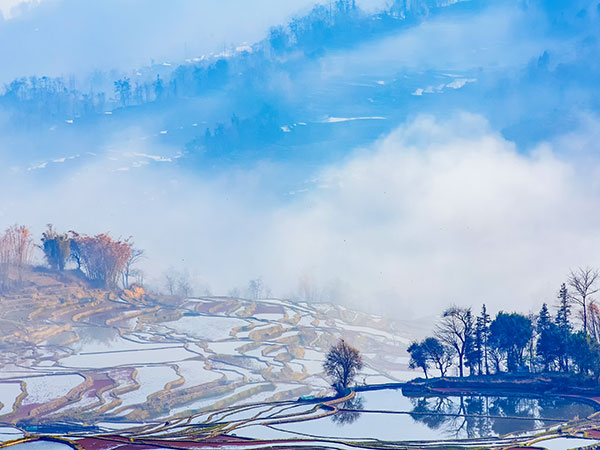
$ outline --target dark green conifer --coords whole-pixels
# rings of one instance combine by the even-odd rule
[[[558,293],[558,309],[555,321],[560,333],[560,338],[557,344],[558,346],[557,351],[560,371],[569,371],[569,347],[571,339],[572,329],[569,318],[571,313],[570,309],[569,294],[565,283],[563,283]]]
[[[483,369],[485,370],[485,374],[490,375],[489,364],[489,350],[490,328],[491,318],[487,312],[486,305],[483,303],[481,315],[477,319],[478,334],[480,332],[481,348],[481,354]]]

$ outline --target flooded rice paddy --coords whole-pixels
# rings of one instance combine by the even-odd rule
[[[386,389],[361,393],[351,402],[344,404],[338,414],[309,421],[265,427],[256,427],[237,433],[242,436],[260,439],[282,439],[301,436],[350,440],[359,440],[371,437],[386,441],[403,441],[465,439],[500,436],[518,432],[529,432],[569,421],[576,417],[587,417],[596,411],[592,406],[569,400],[535,398],[475,396],[405,397],[400,390]]]
[[[0,423],[54,423],[58,422],[131,423],[177,418],[211,409],[262,401],[294,400],[303,395],[326,395],[330,385],[321,370],[325,352],[340,336],[348,339],[364,351],[366,364],[360,383],[404,381],[415,376],[405,361],[407,337],[416,334],[414,326],[352,311],[340,306],[320,304],[300,304],[279,300],[254,301],[228,298],[199,298],[171,303],[126,292],[121,297],[63,284],[49,278],[47,288],[2,299],[0,309],[5,320],[0,323]],[[395,360],[383,359],[382,354],[391,355]]]
[[[235,406],[198,414],[188,418],[161,423],[152,422],[115,432],[98,435],[98,430],[86,433],[84,429],[68,431],[68,424],[63,425],[62,436],[66,441],[40,441],[17,444],[22,450],[67,450],[67,444],[86,450],[98,449],[141,450],[145,448],[277,448],[304,447],[330,449],[369,448],[484,448],[488,445],[497,448],[512,448],[512,445],[537,442],[535,448],[566,449],[593,445],[599,442],[598,437],[573,434],[561,434],[565,423],[577,417],[587,417],[595,412],[595,408],[582,402],[557,398],[498,397],[481,395],[412,397],[403,395],[401,390],[384,389],[353,394],[347,398],[322,402],[286,401]],[[17,430],[5,429],[6,433],[12,432],[13,439]],[[61,434],[60,428],[54,428],[55,433]]]

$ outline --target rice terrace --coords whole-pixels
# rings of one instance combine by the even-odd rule
[[[6,445],[57,447],[68,445],[78,449],[117,448],[259,448],[268,447],[358,448],[501,448],[531,442],[593,444],[600,436],[600,427],[595,418],[597,389],[560,390],[542,375],[532,379],[528,376],[500,377],[477,384],[477,377],[471,377],[464,384],[450,378],[405,382],[419,374],[409,368],[408,337],[420,333],[408,323],[357,312],[340,306],[269,299],[247,299],[219,297],[191,298],[147,293],[141,286],[115,291],[91,287],[83,275],[74,270],[59,273],[38,266],[10,272],[22,279],[18,293],[4,292],[1,303],[2,312],[2,437]],[[359,346],[364,364],[353,388],[336,396],[322,370],[326,354],[340,337]],[[398,442],[398,429],[406,439]]]

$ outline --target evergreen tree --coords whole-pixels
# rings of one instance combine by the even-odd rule
[[[544,330],[546,330],[550,327],[551,321],[551,320],[547,305],[546,303],[543,303],[542,307],[539,314],[537,322],[537,330],[540,335]]]
[[[153,84],[154,91],[155,97],[156,100],[160,100],[163,98],[164,88],[163,83],[159,75],[157,73],[157,77],[156,80]]]
[[[491,318],[487,312],[486,305],[483,303],[481,315],[477,319],[478,333],[480,333],[481,351],[481,355],[483,367],[486,375],[490,374],[489,366],[490,332],[490,328]]]
[[[474,356],[477,361],[477,372],[480,376],[483,372],[483,366],[484,344],[484,337],[483,320],[479,315],[476,319],[474,335]]]
[[[54,229],[52,225],[48,224],[48,229],[42,235],[42,248],[45,258],[52,269],[60,271],[64,270],[66,264],[70,257],[71,251],[71,238],[66,234],[58,234]]]
[[[131,95],[131,85],[129,77],[125,77],[114,82],[114,89],[119,98],[120,102],[122,106],[128,106]]]
[[[536,352],[544,366],[545,371],[550,371],[551,367],[559,356],[560,341],[561,337],[560,330],[556,324],[552,322],[546,302],[544,303],[540,311],[537,322],[538,339],[536,345]]]
[[[559,330],[560,338],[558,342],[557,352],[560,370],[566,372],[569,370],[569,345],[572,329],[569,318],[571,313],[570,309],[569,296],[567,288],[565,283],[563,283],[558,294],[559,304],[555,322]]]
[[[571,332],[571,327],[569,317],[571,313],[568,292],[567,288],[565,283],[563,283],[559,291],[558,296],[559,302],[557,314],[556,319],[556,323],[559,328],[563,331]]]
[[[508,313],[500,312],[490,325],[491,337],[494,346],[506,360],[506,365],[509,372],[514,372],[523,366],[524,360],[524,352],[532,336],[533,329],[531,320],[527,317],[517,313]]]
[[[556,360],[560,358],[560,351],[563,337],[557,325],[551,322],[550,322],[546,328],[542,329],[536,345],[536,351],[546,371],[550,371]]]
[[[406,351],[410,354],[410,359],[409,366],[411,369],[420,368],[423,370],[426,379],[428,378],[429,358],[425,347],[423,342],[419,342],[413,341]]]
[[[598,356],[598,344],[596,343],[582,330],[575,333],[570,336],[569,352],[571,356],[574,365],[580,374],[585,375],[590,371],[596,372],[596,368]]]
[[[466,319],[465,342],[465,361],[471,375],[475,373],[478,366],[478,361],[480,361],[480,356],[476,345],[475,328],[473,322],[472,315],[470,310],[468,310]]]

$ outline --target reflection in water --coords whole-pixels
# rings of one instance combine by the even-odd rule
[[[586,417],[594,412],[594,408],[587,404],[555,398],[506,397],[477,395],[408,397],[396,391],[366,392],[343,404],[339,412],[331,417],[332,421],[341,427],[336,433],[346,437],[370,436],[374,433],[390,439],[400,440],[446,438],[454,439],[491,437],[518,432],[525,432],[547,427],[571,420],[577,417]],[[288,428],[306,433],[317,434],[313,428],[315,423],[304,422]]]
[[[591,406],[555,399],[509,397],[465,396],[447,397],[432,397],[410,398],[413,407],[409,415],[416,421],[427,425],[430,429],[443,431],[447,436],[474,438],[501,435],[518,431],[528,431],[556,424],[558,420],[567,421],[577,416],[582,417],[595,412]]]
[[[82,344],[99,342],[103,343],[114,342],[119,338],[119,334],[117,330],[113,328],[109,327],[93,326],[85,326],[77,329],[77,333],[79,337]]]
[[[359,411],[364,409],[364,405],[363,396],[357,395],[352,399],[345,402],[339,407],[340,411],[331,417],[332,421],[338,425],[352,424],[361,416]]]
[[[259,439],[296,436],[351,440],[374,439],[390,442],[494,437],[499,435],[557,425],[577,417],[587,417],[595,411],[593,407],[570,399],[566,400],[516,397],[490,397],[481,395],[463,396],[450,396],[440,395],[420,397],[405,396],[401,390],[384,389],[361,392],[359,403],[345,404],[345,409],[331,417],[322,417],[323,410],[319,412],[314,420],[302,420],[269,427],[262,433],[254,429],[251,435],[243,435]],[[332,429],[332,419],[336,426]]]
[[[428,398],[410,399],[414,406],[411,416],[413,420],[421,422],[428,426],[430,428],[435,430],[439,429],[443,426],[449,417],[442,415],[448,412],[452,406],[452,402],[449,398],[441,397],[435,397],[433,398]]]

